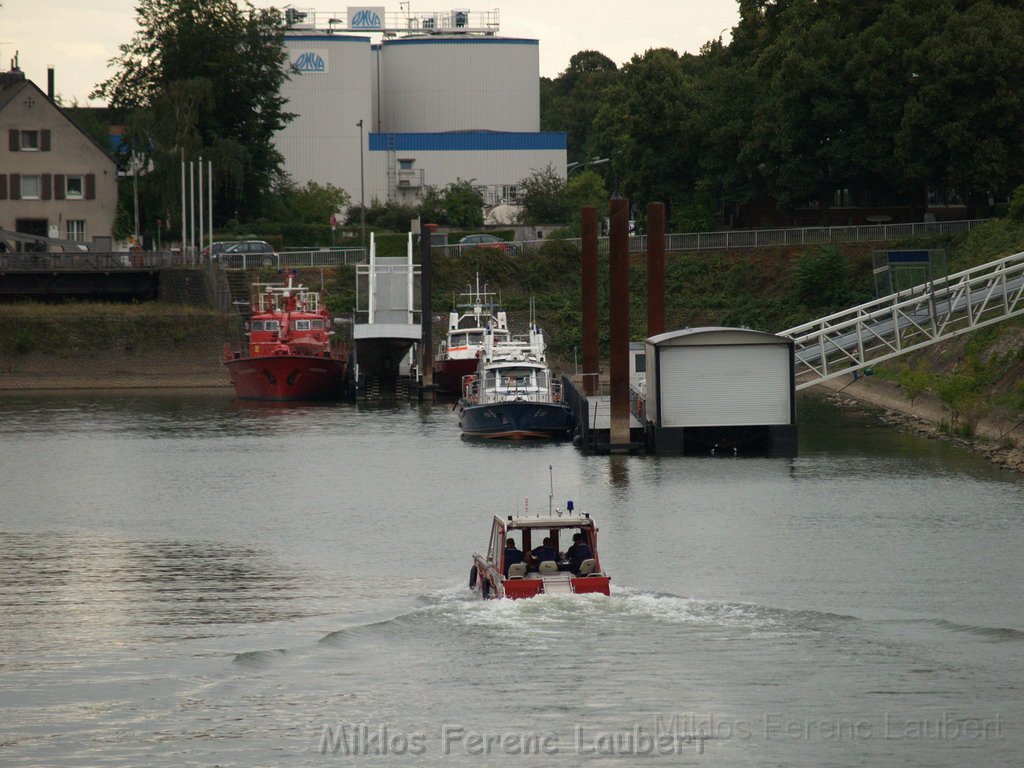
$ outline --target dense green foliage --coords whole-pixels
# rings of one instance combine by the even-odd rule
[[[1004,197],[1024,181],[1024,93],[1018,85],[1024,78],[1024,6],[1010,0],[935,0],[739,0],[740,19],[728,43],[713,39],[696,56],[659,48],[638,54],[620,68],[597,51],[583,51],[572,57],[565,72],[541,86],[542,128],[568,131],[570,162],[601,156],[613,159],[608,174],[617,179],[622,193],[641,206],[654,199],[669,203],[672,222],[700,229],[710,210],[762,202],[782,208],[814,204],[823,220],[838,196],[866,205],[908,205],[923,212],[927,190],[958,189],[964,202],[981,210],[991,196]]]
[[[139,182],[143,229],[151,230],[156,219],[174,218],[180,207],[180,158],[213,160],[217,223],[230,218],[253,218],[260,214],[273,190],[284,181],[281,156],[272,143],[273,136],[290,118],[279,90],[286,76],[282,16],[276,9],[260,10],[246,3],[242,9],[234,0],[139,0],[136,10],[138,31],[110,62],[116,72],[97,87],[92,96],[104,99],[126,119],[128,147],[146,160]]]
[[[607,206],[608,192],[601,176],[588,167],[565,178],[550,165],[543,169],[535,171],[527,178],[519,181],[522,223],[533,224],[568,223],[578,228],[579,209],[589,205],[601,209]]]
[[[427,187],[420,206],[420,216],[423,221],[436,224],[475,228],[483,225],[483,196],[471,181],[459,179],[440,190],[434,187]]]

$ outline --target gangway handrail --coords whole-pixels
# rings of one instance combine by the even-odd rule
[[[853,314],[860,316],[870,314],[873,307],[890,307],[899,302],[910,302],[924,293],[941,290],[943,286],[961,282],[964,278],[971,279],[974,275],[995,273],[1004,266],[1024,261],[1024,251],[990,262],[972,267],[939,279],[917,285],[834,313],[793,327],[776,334],[793,338],[799,333],[819,327],[823,324],[830,323]]]
[[[932,281],[782,331],[777,335],[793,339],[796,376],[802,380],[795,388],[800,389],[869,366],[1006,319],[1024,314],[1024,256],[1022,252],[967,269],[944,278]]]

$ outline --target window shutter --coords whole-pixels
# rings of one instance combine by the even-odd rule
[[[41,151],[51,151],[51,131],[48,129],[44,129],[40,131],[40,147]]]
[[[20,151],[20,135],[18,129],[9,129],[9,147],[10,151]]]
[[[90,200],[95,199],[96,193],[96,179],[95,174],[87,174],[85,177],[85,199]]]
[[[15,200],[20,199],[20,174],[10,174],[10,199]]]
[[[54,199],[59,200],[65,199],[65,175],[61,174],[55,174],[53,177],[53,193]]]
[[[7,178],[6,174],[0,174],[0,200],[5,200],[7,197]]]
[[[51,190],[52,174],[41,174],[41,185],[40,195],[41,199],[46,200],[51,199]]]

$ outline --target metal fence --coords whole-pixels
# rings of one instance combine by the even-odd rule
[[[952,221],[893,224],[875,224],[858,226],[808,227],[782,229],[734,230],[711,232],[666,234],[666,250],[673,252],[737,249],[795,245],[864,242],[883,242],[917,236],[963,234],[989,220],[987,218]],[[525,249],[539,248],[546,240],[510,241],[497,248],[514,255]],[[434,246],[434,250],[456,258],[476,246],[461,244]],[[647,252],[647,237],[642,235],[629,237],[630,252]],[[580,246],[580,238],[571,238],[564,241]],[[601,237],[598,242],[606,245],[608,237]]]
[[[221,253],[216,255],[216,260],[223,268],[236,269],[245,269],[258,267],[297,268],[335,267],[344,264],[367,263],[367,250],[363,248],[322,248],[318,249],[288,250],[270,254]]]
[[[8,269],[45,271],[54,269],[91,271],[104,270],[114,271],[129,269],[152,269],[186,265],[190,262],[179,253],[165,252],[137,252],[87,252],[71,253],[49,252],[38,253],[32,252],[20,252],[0,254],[0,268]]]

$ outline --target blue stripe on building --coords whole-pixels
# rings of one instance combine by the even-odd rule
[[[387,151],[389,136],[393,138],[393,149],[397,151],[478,151],[555,150],[567,150],[567,136],[565,132],[507,132],[472,131],[466,132],[432,133],[370,133],[369,138],[369,151]]]

